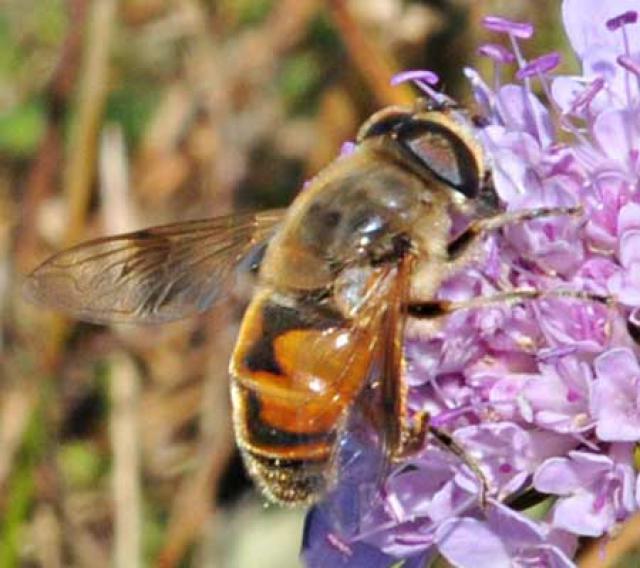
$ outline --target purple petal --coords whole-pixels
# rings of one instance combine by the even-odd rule
[[[488,524],[472,518],[454,518],[442,524],[436,532],[436,542],[441,553],[450,563],[460,568],[495,568],[499,566],[511,566],[511,556],[504,542],[493,531]]]
[[[552,545],[539,545],[537,548],[539,563],[540,566],[551,568],[576,568],[576,565],[563,551]]]
[[[586,302],[567,300],[550,299],[539,303],[535,307],[542,331],[550,344],[557,347],[568,346],[574,346],[586,352],[600,353],[608,344],[609,338],[610,314],[606,306]],[[566,258],[565,263],[573,268],[570,258]],[[579,252],[580,248],[574,247]]]
[[[611,260],[604,258],[595,257],[587,260],[575,274],[575,281],[578,288],[587,290],[594,293],[604,295],[608,293],[607,284],[609,279],[620,270],[619,265]]]
[[[487,478],[490,485],[496,489],[500,497],[518,490],[530,474],[549,456],[562,454],[576,444],[568,437],[546,432],[528,431],[513,423],[507,422],[493,423],[488,423],[460,428],[456,432],[455,438],[478,464]]]
[[[619,215],[617,221],[617,233],[621,235],[628,231],[635,229],[640,230],[640,204],[634,203],[627,203],[619,211]]]
[[[400,522],[406,521],[420,517],[433,517],[433,499],[452,482],[455,474],[454,462],[450,456],[438,450],[429,450],[422,459],[404,467],[398,472],[391,476],[386,485],[387,502],[392,504],[394,515]],[[455,506],[451,503],[444,514],[451,514]]]
[[[636,262],[632,262],[623,268],[624,270],[616,273],[611,276],[608,282],[608,288],[611,294],[622,304],[632,307],[636,307],[640,306],[640,263]],[[635,239],[632,234],[628,236],[625,244],[633,243]]]
[[[562,7],[562,12],[565,29],[574,50],[581,59],[588,50],[594,46],[611,47],[619,54],[624,53],[623,39],[621,33],[612,33],[604,23],[626,11],[634,11],[638,9],[638,0],[618,0],[611,2],[599,0],[564,0]],[[640,46],[640,33],[629,34],[631,53],[636,52]]]
[[[619,257],[623,267],[631,267],[635,263],[640,262],[640,229],[634,229],[632,230],[628,230],[623,233],[620,240],[620,245]]]
[[[639,394],[640,368],[634,355],[631,350],[624,348],[610,350],[598,357],[595,362],[595,367],[597,379],[593,386],[593,392],[591,405],[593,414],[597,421],[596,432],[600,439],[608,441],[637,441],[640,437],[640,417]]]
[[[551,543],[556,550],[560,550],[562,552],[562,556],[566,557],[573,558],[578,548],[578,538],[572,533],[559,529],[547,526],[547,542]],[[573,562],[570,566],[574,567]]]
[[[603,80],[607,96],[600,97],[608,101],[608,105],[596,108],[597,112],[614,108],[618,109],[625,108],[626,104],[622,97],[625,92],[626,86],[627,72],[618,64],[618,58],[620,54],[620,50],[616,47],[597,45],[593,45],[586,51],[582,60],[583,66],[583,75],[588,78],[599,79]]]
[[[624,384],[634,381],[640,376],[640,367],[635,356],[631,350],[623,348],[609,350],[598,357],[594,364],[595,371],[597,378],[605,382],[618,381]]]
[[[543,541],[544,535],[543,531],[539,524],[522,514],[517,512],[498,502],[492,502],[488,508],[487,517],[488,522],[494,532],[500,535],[503,541],[512,547],[516,546],[521,547],[525,545],[535,545],[539,544]]]
[[[593,127],[594,135],[600,147],[610,159],[624,166],[636,144],[640,141],[636,124],[636,111],[612,109],[600,113],[596,119]]]
[[[634,486],[636,478],[635,457],[635,443],[615,443],[610,446],[609,456],[614,462],[613,473],[620,483],[620,488],[616,492],[615,498],[618,502],[618,506],[623,508],[627,511],[632,512],[638,508],[638,504],[634,497]]]
[[[559,457],[555,457],[547,460],[539,467],[534,476],[533,483],[534,487],[539,491],[543,493],[549,493],[559,495],[567,495],[583,486],[583,480],[579,473],[568,459]]]
[[[570,497],[562,499],[556,504],[553,510],[552,522],[554,526],[571,532],[579,535],[595,537],[601,536],[605,531],[611,528],[613,524],[610,516],[601,510],[598,510],[595,506],[596,499],[594,495],[589,493],[577,494]]]
[[[534,476],[533,485],[539,492],[560,495],[568,495],[576,491],[585,490],[590,486],[596,483],[599,478],[611,468],[613,462],[606,456],[593,453],[573,451],[569,453],[570,458],[553,457],[545,461],[537,470]]]
[[[592,381],[591,367],[571,355],[560,359],[551,364],[541,365],[542,374],[527,382],[523,395],[530,403],[534,411],[535,423],[544,428],[563,433],[581,431],[590,428],[592,424],[588,411],[590,385]]]
[[[510,84],[501,88],[499,94],[503,119],[510,128],[530,134],[544,147],[548,146],[554,138],[553,127],[547,107],[533,94],[521,86]]]
[[[585,85],[581,78],[562,75],[554,78],[551,87],[551,91],[553,99],[565,115],[573,111],[577,108],[575,102],[585,89]]]
[[[468,81],[470,82],[474,97],[480,108],[484,116],[486,116],[487,120],[495,120],[496,118],[494,113],[495,103],[495,95],[477,71],[469,67],[464,68],[464,73]]]
[[[553,510],[553,526],[579,535],[598,536],[613,529],[616,523],[628,517],[637,507],[633,497],[633,485],[635,474],[632,464],[632,444],[613,444],[609,456],[583,452],[570,452],[571,459],[556,460],[548,465],[545,472],[539,471],[533,481],[537,489],[544,490],[543,478],[552,481],[553,473],[558,477],[562,476],[561,468],[570,469],[575,477],[582,477],[581,483],[577,483],[573,488],[566,487],[562,494],[566,496],[559,499]],[[551,493],[555,493],[552,482],[549,487]]]

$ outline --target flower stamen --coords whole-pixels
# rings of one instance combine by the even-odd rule
[[[534,59],[526,64],[517,71],[516,76],[518,79],[523,80],[530,77],[537,76],[543,79],[546,74],[557,67],[561,61],[561,57],[559,53],[555,52],[551,52]]]
[[[586,87],[574,100],[571,106],[570,111],[578,113],[583,107],[587,112],[591,103],[602,89],[605,85],[605,81],[602,77],[598,77],[586,86]]]
[[[620,29],[622,33],[624,49],[624,55],[629,58],[631,57],[630,43],[627,31],[627,25],[636,23],[638,19],[638,12],[631,10],[623,13],[606,21],[606,25],[607,29],[612,32]],[[625,74],[625,88],[627,99],[627,103],[631,104],[632,100],[631,87],[629,80],[629,76]]]
[[[620,28],[624,28],[625,25],[636,23],[638,19],[638,14],[635,10],[630,10],[625,12],[606,21],[606,26],[610,31],[614,31]]]
[[[532,24],[528,22],[519,22],[496,16],[488,16],[482,19],[482,25],[487,29],[494,32],[503,33],[523,39],[527,39],[531,38],[534,32],[534,28]]]
[[[515,57],[512,52],[511,52],[503,46],[499,44],[487,43],[480,46],[477,51],[479,55],[487,57],[491,59],[496,63],[501,64],[509,64],[515,62]]]
[[[392,77],[390,82],[393,87],[405,82],[413,82],[415,86],[423,92],[436,103],[441,105],[454,104],[453,100],[445,94],[432,88],[439,82],[439,76],[432,71],[424,69],[418,70],[408,70],[397,74]]]

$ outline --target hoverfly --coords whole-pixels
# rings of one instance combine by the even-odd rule
[[[477,258],[478,244],[485,233],[517,220],[577,212],[571,208],[542,209],[512,213],[501,213],[480,144],[474,137],[469,116],[453,105],[434,105],[420,99],[413,108],[389,107],[373,115],[360,129],[354,151],[335,160],[307,185],[287,210],[229,216],[168,225],[90,241],[56,254],[34,270],[27,280],[28,296],[45,305],[91,322],[160,323],[209,309],[230,285],[236,265],[257,247],[268,242],[259,270],[257,290],[245,314],[230,365],[233,418],[237,441],[248,469],[269,499],[286,504],[315,502],[334,482],[336,475],[336,450],[350,410],[367,386],[375,383],[378,409],[377,424],[387,455],[394,460],[421,446],[428,427],[423,416],[408,417],[403,380],[403,335],[408,317],[435,318],[465,306],[436,300],[436,293],[444,280]],[[452,236],[454,215],[470,218],[466,229]],[[517,292],[503,299],[522,297]]]

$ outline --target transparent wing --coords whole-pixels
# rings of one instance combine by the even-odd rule
[[[228,287],[237,266],[256,246],[270,237],[276,225],[283,218],[284,210],[273,210],[260,213],[240,214],[172,224],[90,241],[63,251],[49,258],[28,276],[25,287],[26,296],[33,301],[89,322],[159,323],[174,320],[208,309]]]
[[[327,523],[339,534],[351,535],[366,531],[374,523],[379,523],[379,512],[386,506],[384,488],[385,481],[393,469],[402,437],[403,424],[406,419],[406,390],[402,373],[403,341],[412,259],[404,259],[393,273],[393,282],[385,286],[377,300],[381,303],[381,320],[376,330],[377,336],[367,389],[361,392],[339,434],[338,461],[340,483],[334,492],[319,507]]]
[[[296,318],[309,323],[307,328],[291,329],[273,339],[273,347],[281,373],[276,379],[278,387],[285,387],[283,395],[291,397],[291,411],[287,416],[288,423],[283,424],[283,429],[295,432],[335,432],[339,438],[349,434],[346,420],[356,400],[360,399],[359,410],[377,431],[383,445],[387,443],[388,417],[381,414],[382,396],[396,394],[381,392],[387,379],[381,375],[389,373],[391,382],[399,378],[401,339],[387,332],[389,318],[396,320],[394,312],[401,296],[400,291],[408,287],[408,282],[396,267],[388,266],[374,270],[351,291],[345,289],[345,295],[358,300],[350,312],[349,320],[340,324],[323,324],[323,308],[321,304],[298,305]]]
[[[406,417],[406,388],[403,382],[403,346],[407,304],[413,260],[412,256],[406,256],[391,273],[391,278],[381,286],[377,286],[370,300],[374,303],[375,336],[371,344],[371,361],[367,383],[368,389],[360,394],[355,415],[350,417],[345,434],[350,435],[349,429],[373,428],[368,435],[370,440],[375,436],[378,451],[376,456],[372,451],[367,458],[370,464],[367,470],[378,484],[389,472],[392,460],[401,448],[404,424]],[[376,461],[377,467],[372,467],[372,462]]]

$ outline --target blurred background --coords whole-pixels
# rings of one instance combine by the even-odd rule
[[[388,79],[403,68],[429,68],[438,72],[444,91],[465,103],[470,99],[461,69],[468,64],[487,71],[489,66],[476,58],[475,47],[486,38],[479,24],[482,15],[495,14],[535,22],[539,33],[526,46],[531,54],[553,49],[568,51],[559,25],[559,0],[208,0],[2,0],[0,13],[0,566],[77,567],[200,566],[288,568],[297,566],[304,511],[269,506],[246,478],[234,443],[229,416],[227,362],[244,304],[228,305],[197,318],[159,327],[101,327],[70,321],[23,302],[20,291],[21,278],[53,251],[89,238],[163,223],[250,209],[287,205],[307,179],[329,162],[367,116],[384,105],[411,101],[415,95],[410,87],[391,88]]]

